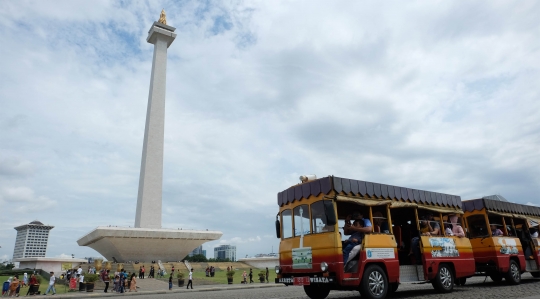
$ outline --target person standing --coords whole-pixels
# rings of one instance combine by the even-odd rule
[[[136,283],[135,273],[134,272],[131,276],[130,283],[129,292],[133,291],[137,292],[137,288]]]
[[[252,278],[253,278],[253,272],[251,267],[250,269],[249,276],[250,279],[250,283],[253,283],[254,282]]]
[[[190,284],[191,285],[191,289],[193,289],[192,279],[193,273],[193,269],[191,269],[189,273],[189,279],[187,287],[188,290],[189,288]]]
[[[23,281],[22,285],[23,287],[28,286],[28,276],[26,272],[25,272],[23,277]]]
[[[143,264],[142,269],[142,275],[141,279],[144,279],[145,273],[145,268]]]
[[[34,274],[31,274],[31,276],[29,282],[29,288],[26,295],[34,295],[34,294],[38,287],[38,284],[37,279]]]
[[[9,292],[9,296],[14,296],[18,287],[19,287],[19,283],[20,283],[18,279],[18,275],[14,275],[13,279],[10,285]]]
[[[266,283],[269,283],[269,270],[267,266],[266,268],[266,274],[265,272],[266,279]]]
[[[106,270],[103,277],[103,280],[105,284],[105,287],[104,292],[107,293],[110,281],[109,272],[109,270]]]
[[[50,272],[50,278],[49,285],[47,289],[44,294],[45,295],[46,295],[50,292],[48,291],[52,291],[53,296],[54,295],[56,294],[55,283],[56,278],[55,280],[54,272]]]
[[[172,284],[173,286],[172,281],[172,273],[169,278],[169,290],[172,290]]]
[[[242,275],[243,279],[242,283],[245,284],[247,284],[247,274],[245,270],[244,270]]]
[[[80,265],[77,271],[77,276],[80,277],[78,276],[82,275],[82,271],[83,271],[81,267]]]
[[[119,275],[119,291],[120,293],[124,293],[125,287],[125,282],[124,269],[122,269]]]
[[[76,290],[77,282],[74,274],[72,274],[70,278],[69,287],[70,290]]]

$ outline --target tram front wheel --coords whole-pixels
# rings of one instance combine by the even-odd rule
[[[385,298],[389,290],[389,286],[386,274],[380,266],[372,264],[368,266],[364,272],[360,287],[360,293],[363,298],[374,299],[378,299]]]

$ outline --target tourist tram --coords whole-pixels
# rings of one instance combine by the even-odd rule
[[[461,228],[462,204],[459,196],[445,194],[342,178],[331,176],[319,179],[312,176],[302,176],[302,183],[278,193],[279,212],[276,221],[276,235],[281,239],[279,251],[279,264],[276,268],[276,283],[302,286],[309,298],[326,298],[330,290],[359,290],[363,298],[384,298],[390,293],[396,291],[400,283],[411,282],[431,282],[439,292],[452,292],[455,283],[465,283],[465,279],[475,274],[475,264],[472,247],[467,237],[453,235],[452,229]],[[355,241],[342,241],[350,232],[350,226],[362,227],[369,230],[363,237],[360,245],[353,248],[346,262],[342,251]],[[357,219],[352,225],[347,221]]]
[[[476,268],[478,273],[490,276],[493,281],[499,282],[504,278],[509,284],[520,284],[522,272],[530,272],[533,277],[540,277],[540,238],[538,238],[538,224],[540,220],[540,207],[537,207],[507,202],[497,195],[476,199],[463,201],[463,209],[476,264]]]

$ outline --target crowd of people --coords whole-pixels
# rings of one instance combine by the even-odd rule
[[[32,273],[29,277],[27,273],[24,273],[23,277],[19,280],[19,275],[14,275],[13,277],[9,277],[8,280],[3,283],[2,288],[2,296],[18,297],[20,293],[21,288],[27,287],[28,289],[26,296],[39,294],[38,288],[40,284],[35,273]],[[52,291],[52,294],[56,294],[56,288],[55,290],[56,282],[56,277],[54,276],[54,272],[50,272],[50,279],[48,287],[45,293],[45,295]]]
[[[98,274],[99,280],[105,284],[104,292],[106,293],[110,291],[119,293],[132,292],[137,292],[137,279],[154,278],[155,268],[152,264],[147,276],[146,270],[143,264],[135,273],[127,272],[123,269],[112,274],[110,270],[104,269],[98,272],[95,267],[89,267],[88,271],[84,271],[80,265],[77,269],[68,269],[65,274],[61,274],[59,278],[68,282],[70,291],[74,291],[84,289],[85,279],[85,274]],[[36,274],[27,275],[26,272],[20,280],[18,275],[9,278],[2,286],[2,296],[19,296],[21,288],[28,287],[28,291],[26,295],[33,295],[38,294],[39,283]],[[49,284],[47,289],[45,295],[49,293],[56,294],[56,278],[53,272],[50,272]],[[247,283],[248,275],[251,284],[253,281],[253,270],[250,269],[249,274],[244,270],[242,283]],[[205,270],[206,277],[214,277],[216,269],[214,266],[208,266]],[[188,283],[186,287],[193,289],[193,269],[190,269],[188,276]],[[172,283],[175,270],[173,264],[169,278],[169,289],[172,290],[173,285]],[[158,277],[164,277],[166,274],[165,270],[157,269]],[[266,267],[266,282],[268,282],[269,271]],[[227,272],[235,269],[231,266],[228,266]]]
[[[212,266],[208,267],[207,267],[205,271],[206,277],[214,277],[215,273],[215,268]]]

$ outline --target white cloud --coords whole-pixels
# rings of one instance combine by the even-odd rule
[[[61,258],[72,258],[71,254],[66,254],[62,253],[62,254],[57,255],[54,257]]]
[[[526,205],[535,206],[540,206],[540,204],[539,203],[527,202]]]
[[[24,212],[31,212],[44,211],[55,206],[57,202],[45,196],[36,196],[34,191],[30,188],[26,187],[6,187],[0,190],[0,203],[4,206],[10,206],[12,211],[17,213]]]

